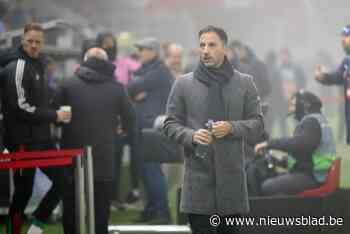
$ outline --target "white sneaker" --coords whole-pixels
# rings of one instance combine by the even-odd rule
[[[39,227],[33,224],[32,224],[28,230],[27,234],[43,234],[43,229],[42,229]]]

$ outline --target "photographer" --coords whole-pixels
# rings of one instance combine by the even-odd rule
[[[255,152],[261,154],[266,150],[274,149],[283,151],[289,153],[288,163],[288,172],[283,174],[279,174],[274,177],[266,179],[260,183],[260,187],[257,189],[261,195],[286,194],[295,194],[311,188],[317,187],[325,181],[328,171],[335,156],[335,144],[333,138],[332,130],[326,118],[321,112],[322,103],[320,99],[310,92],[301,90],[292,96],[289,101],[289,114],[294,116],[298,123],[292,137],[281,138],[267,141],[260,143],[255,146]]]

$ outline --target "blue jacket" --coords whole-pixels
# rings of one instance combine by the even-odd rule
[[[340,66],[334,71],[329,73],[325,73],[325,75],[322,81],[319,81],[323,84],[328,85],[343,85],[344,87],[345,109],[346,122],[347,130],[347,142],[349,145],[350,141],[350,97],[349,93],[347,96],[347,89],[349,89],[348,93],[349,91],[350,93],[350,54],[343,59],[343,60]]]
[[[142,67],[134,73],[135,77],[130,81],[127,88],[129,95],[133,98],[138,94],[142,92],[146,92],[146,97],[141,101],[135,102],[135,108],[138,120],[141,128],[152,128],[154,121],[159,115],[163,115],[165,112],[166,104],[169,93],[174,79],[170,71],[162,61],[157,58],[142,65]]]

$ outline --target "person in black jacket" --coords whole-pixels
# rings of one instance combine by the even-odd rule
[[[321,65],[317,65],[315,72],[315,79],[319,82],[324,85],[336,85],[343,86],[344,90],[345,110],[346,128],[347,134],[346,143],[350,145],[350,24],[342,28],[341,36],[341,40],[343,49],[346,55],[342,62],[336,70],[328,72],[324,71],[327,69]]]
[[[85,60],[81,65],[76,72],[76,77],[65,82],[59,91],[55,101],[56,105],[67,105],[71,106],[73,115],[70,123],[63,126],[62,145],[63,148],[80,148],[88,145],[92,146],[94,182],[95,218],[96,233],[101,234],[108,234],[108,224],[111,195],[113,188],[112,183],[115,172],[115,131],[119,118],[122,124],[124,132],[130,133],[134,127],[135,119],[134,111],[123,86],[114,79],[114,74],[115,66],[107,61],[108,57],[105,51],[100,48],[95,47],[89,49],[86,53]],[[63,199],[63,218],[64,234],[70,234],[75,233],[75,214],[74,181],[73,166],[65,171],[65,189]]]
[[[269,76],[268,70],[265,64],[255,54],[252,49],[238,41],[234,41],[230,42],[229,49],[229,57],[230,61],[234,68],[243,73],[251,75],[254,79],[260,97],[264,102],[271,92],[271,82]]]
[[[255,146],[255,152],[259,154],[266,150],[274,149],[283,151],[288,153],[289,157],[285,162],[289,168],[288,172],[262,181],[261,188],[257,188],[257,195],[289,194],[295,194],[311,188],[317,187],[324,182],[332,161],[335,156],[335,145],[332,132],[327,120],[321,112],[322,103],[320,99],[312,93],[307,91],[301,90],[291,97],[289,103],[289,113],[293,114],[298,123],[292,137],[273,139],[260,143]]]
[[[134,73],[135,77],[128,84],[128,91],[135,104],[139,133],[134,135],[143,141],[144,140],[141,134],[141,129],[151,129],[156,118],[165,113],[167,99],[174,79],[170,71],[160,58],[160,44],[158,40],[154,38],[146,38],[137,42],[135,45],[139,50],[140,60],[142,64],[141,68]],[[170,213],[167,196],[167,185],[161,167],[161,163],[145,163],[141,166],[143,177],[142,175],[147,198],[147,203],[144,211],[138,221],[156,224],[167,224],[171,222]],[[140,150],[139,154],[142,159],[150,157]]]
[[[266,65],[258,58],[251,48],[248,47],[243,45],[241,49],[240,50],[240,66],[238,66],[238,70],[239,70],[252,76],[253,76],[255,82],[257,87],[260,98],[264,101],[266,98],[271,92],[271,83]],[[242,68],[241,70],[239,69]]]
[[[5,134],[4,136],[5,146],[10,152],[17,151],[21,148],[27,150],[43,150],[53,148],[51,140],[49,123],[56,122],[70,121],[71,113],[65,111],[53,109],[49,107],[48,87],[45,75],[45,68],[44,59],[40,53],[42,48],[44,39],[43,30],[40,24],[34,23],[25,25],[22,43],[18,49],[12,50],[0,60],[1,65],[5,65],[1,73],[3,92],[2,96]],[[9,217],[7,225],[7,232],[18,234],[20,233],[23,212],[31,196],[35,172],[35,168],[17,170],[14,175],[15,190],[9,212]],[[59,201],[60,182],[59,177],[60,170],[56,168],[42,169],[53,181],[53,185],[40,204],[34,215],[37,221],[34,226],[40,226],[39,224],[47,219]]]
[[[97,35],[96,42],[96,44],[100,47],[105,50],[108,56],[108,60],[113,63],[116,59],[118,50],[117,49],[117,42],[115,36],[110,32],[104,32],[106,33],[101,33]]]
[[[140,158],[138,152],[138,146],[137,129],[135,129],[133,134],[132,132],[126,137],[123,132],[118,132],[116,140],[116,174],[115,178],[114,185],[115,190],[113,196],[113,206],[122,210],[126,208],[122,201],[120,194],[121,168],[122,165],[123,151],[125,145],[130,145],[130,166],[131,188],[126,197],[126,203],[132,203],[137,202],[140,198],[141,193],[139,188],[140,174],[140,161],[139,163]],[[97,46],[101,47],[107,53],[109,61],[116,65],[116,60],[118,52],[117,45],[117,41],[114,35],[110,32],[105,32],[97,35],[96,42]],[[114,78],[118,81],[118,76]],[[116,76],[117,72],[116,71],[115,76]]]

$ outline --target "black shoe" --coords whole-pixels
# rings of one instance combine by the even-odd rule
[[[131,204],[136,202],[140,200],[140,194],[139,190],[133,189],[135,190],[131,190],[128,194],[125,200],[127,202],[125,203]]]

